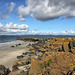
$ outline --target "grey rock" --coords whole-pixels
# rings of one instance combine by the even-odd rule
[[[16,66],[13,66],[12,72],[18,71],[20,69]]]
[[[20,72],[20,75],[28,75],[28,72],[23,70]]]
[[[1,65],[0,66],[0,75],[8,75],[11,71],[10,72],[9,68],[5,68],[5,66]]]
[[[20,59],[24,57],[22,54],[21,56],[17,56],[17,59]]]

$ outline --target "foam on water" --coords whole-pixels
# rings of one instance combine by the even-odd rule
[[[0,43],[0,47],[2,47],[8,45],[16,44],[20,43],[24,43],[24,41],[16,40],[14,41],[8,42]]]
[[[41,39],[42,38],[46,39],[54,37],[59,38],[65,38],[70,37],[75,38],[75,35],[13,35],[15,36],[11,35],[0,35],[0,47],[3,46],[7,45],[20,43],[24,41],[16,40],[16,38],[36,38]]]

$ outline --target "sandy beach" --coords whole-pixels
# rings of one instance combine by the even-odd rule
[[[26,47],[28,44],[32,44],[34,42],[22,42],[24,43],[20,43],[22,44],[20,45],[16,47],[16,46],[17,45],[15,44],[12,45],[15,46],[15,47],[12,47],[11,48],[12,44],[6,46],[0,47],[0,65],[4,65],[6,67],[11,69],[9,70],[12,70],[12,66],[14,61],[18,59],[16,57],[20,55],[24,52],[28,51],[30,49]]]

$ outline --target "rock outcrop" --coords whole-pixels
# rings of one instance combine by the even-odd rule
[[[29,72],[29,75],[71,75],[75,74],[75,41],[73,40],[71,39],[73,38],[63,38],[65,39],[59,38],[52,38],[54,39],[50,40],[49,39],[45,41],[42,41],[40,45],[39,41],[36,45],[35,44],[31,50],[35,49],[34,50],[36,51],[36,55],[40,53],[40,52],[44,54],[41,54],[40,59],[39,61],[39,59],[35,59],[33,58],[31,62],[31,68]]]
[[[73,38],[57,38],[53,37],[52,39],[38,39],[40,40],[34,39],[39,42],[36,43],[31,45],[26,46],[31,49],[27,52],[23,53],[22,54],[21,56],[17,56],[18,60],[16,60],[13,64],[13,69],[10,75],[75,75],[75,39]],[[21,39],[24,40],[26,39]]]
[[[35,38],[15,38],[18,40],[29,41],[35,41],[33,42],[38,41],[40,40],[36,38]]]
[[[11,71],[10,72],[9,68],[4,67],[6,66],[0,65],[0,75],[8,75]]]
[[[32,59],[31,68],[29,72],[29,75],[67,75],[69,71],[70,71],[74,72],[75,64],[75,55],[71,54],[73,53],[66,52],[68,53],[64,52],[59,52],[61,53],[53,53],[48,55],[48,56],[42,58],[44,59],[40,60]],[[69,75],[70,75],[70,74],[69,73]]]

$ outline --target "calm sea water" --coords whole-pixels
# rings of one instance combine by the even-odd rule
[[[23,42],[24,41],[17,40],[15,39],[19,37],[22,38],[36,38],[41,39],[42,38],[46,39],[54,37],[59,38],[65,38],[70,37],[75,38],[75,36],[71,35],[53,35],[55,36],[51,35],[13,35],[15,36],[11,35],[4,35],[0,36],[0,47],[3,46],[11,44],[14,44]]]
[[[54,37],[58,38],[62,38],[73,37],[75,38],[75,35],[14,35],[16,36],[10,35],[4,35],[0,36],[0,43],[7,42],[15,41],[17,37],[24,38],[38,38],[38,39],[42,38],[46,39]]]

